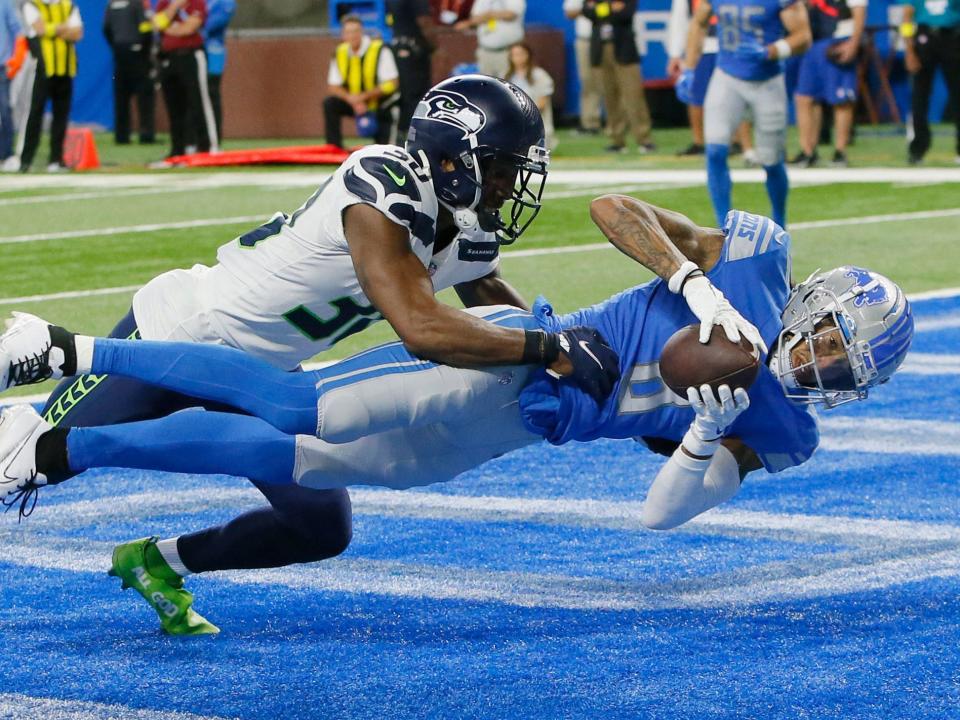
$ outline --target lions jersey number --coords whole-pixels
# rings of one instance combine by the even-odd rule
[[[763,29],[761,23],[766,11],[762,6],[756,6],[732,4],[725,4],[718,7],[717,12],[720,28],[720,45],[726,51],[735,52],[742,47],[761,47],[765,46]]]

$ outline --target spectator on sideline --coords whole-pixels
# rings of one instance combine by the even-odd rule
[[[554,81],[547,71],[535,64],[533,54],[529,45],[521,42],[510,47],[509,54],[508,81],[519,87],[533,99],[539,109],[544,123],[546,147],[552,151],[558,145],[553,121],[552,98],[554,91]]]
[[[38,58],[28,119],[24,131],[23,149],[20,156],[20,172],[28,172],[39,144],[45,106],[49,99],[52,107],[48,172],[60,172],[67,169],[63,162],[63,149],[72,101],[73,80],[77,72],[76,44],[83,36],[83,25],[79,8],[69,0],[30,0],[23,5],[23,17],[32,53]]]
[[[436,36],[437,28],[432,16],[428,0],[387,0],[387,22],[393,29],[393,38],[391,45],[397,67],[400,92],[398,134],[405,137],[413,114],[419,101],[431,87],[431,56],[436,47]]]
[[[639,52],[636,45],[633,22],[638,0],[616,0],[610,1],[584,0],[583,14],[592,22],[590,53],[591,64],[600,74],[612,144],[605,149],[610,152],[624,152],[628,126],[635,137],[639,152],[645,153],[655,149],[651,134],[652,122],[644,94]]]
[[[13,115],[10,102],[10,79],[7,68],[13,57],[17,41],[23,30],[13,5],[13,0],[0,0],[0,162],[5,161],[13,155]]]
[[[819,0],[807,4],[814,45],[801,57],[795,99],[800,152],[791,160],[791,164],[801,167],[811,167],[818,163],[817,145],[821,134],[823,108],[821,103],[832,105],[835,149],[831,165],[842,168],[848,165],[846,150],[850,140],[854,117],[857,85],[856,60],[866,19],[867,0]]]
[[[599,134],[601,127],[600,105],[601,101],[599,74],[592,68],[590,61],[590,40],[592,33],[592,22],[582,14],[583,0],[564,0],[563,9],[567,18],[574,20],[575,30],[575,53],[580,93],[579,98],[579,124],[578,131],[583,134]]]
[[[524,18],[526,7],[526,0],[475,0],[469,19],[457,23],[455,27],[459,30],[477,28],[477,64],[479,73],[503,79],[507,75],[509,68],[508,54],[510,46],[523,40],[524,36]]]
[[[381,39],[373,39],[364,33],[361,17],[350,13],[341,19],[341,42],[337,47],[330,62],[327,81],[329,94],[323,101],[326,139],[328,143],[337,147],[343,147],[341,123],[343,117],[357,117],[359,130],[364,124],[375,124],[375,131],[372,135],[378,144],[397,144],[397,129],[400,111],[399,104],[399,82],[397,65],[390,49]]]
[[[707,87],[715,67],[719,45],[716,32],[717,22],[713,14],[703,44],[703,53],[694,71],[690,102],[686,106],[691,129],[692,143],[676,154],[682,157],[705,155],[703,108]],[[676,83],[681,74],[690,20],[699,0],[672,0],[671,11],[667,30],[668,76]],[[737,139],[731,152],[735,154],[738,142],[748,168],[758,164],[756,153],[752,146],[752,129],[748,121],[744,121],[737,130]]]
[[[160,53],[160,79],[169,118],[171,140],[170,157],[182,155],[188,152],[218,152],[219,140],[207,83],[207,65],[202,30],[208,13],[205,0],[158,0],[153,21],[156,28],[161,32]]]
[[[210,101],[212,106],[218,139],[222,142],[223,136],[221,90],[221,84],[226,62],[226,53],[225,36],[227,28],[236,10],[235,0],[207,0],[208,12],[207,18],[204,26],[205,48],[207,59],[207,78]]]
[[[954,108],[956,129],[955,162],[960,164],[960,4],[957,0],[934,2],[922,2],[918,0],[908,0],[904,7],[903,23],[900,30],[905,42],[905,61],[908,72],[913,75],[911,112],[913,137],[909,144],[908,163],[914,165],[921,163],[931,144],[931,135],[928,120],[929,101],[936,68],[941,68],[948,91],[950,105]]]
[[[139,143],[144,144],[155,143],[155,106],[151,55],[153,40],[152,12],[149,0],[109,0],[104,14],[103,29],[104,36],[112,51],[114,63],[113,81],[114,97],[114,134],[116,144],[129,144],[131,131],[130,106],[131,99],[136,98],[139,124]]]

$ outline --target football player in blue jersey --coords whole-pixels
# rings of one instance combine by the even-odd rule
[[[615,392],[600,401],[569,381],[530,363],[498,368],[456,368],[418,358],[397,342],[379,346],[324,369],[306,373],[284,373],[243,353],[223,347],[96,338],[74,335],[30,315],[19,315],[0,340],[0,389],[37,375],[77,372],[114,373],[234,406],[251,415],[190,411],[143,423],[65,430],[50,427],[27,405],[6,409],[0,419],[0,492],[9,495],[29,482],[97,467],[126,467],[250,476],[260,483],[326,488],[363,484],[402,488],[444,481],[506,452],[545,439],[554,444],[602,438],[634,438],[670,457],[656,477],[644,505],[644,523],[651,528],[671,528],[735,495],[746,473],[762,467],[773,473],[806,462],[820,442],[814,404],[830,407],[866,397],[870,389],[888,380],[904,359],[914,333],[910,306],[899,287],[881,275],[852,265],[814,274],[791,289],[790,235],[768,218],[736,211],[729,212],[722,230],[699,227],[682,215],[616,194],[593,201],[592,217],[614,246],[659,276],[592,307],[557,317],[543,297],[528,311],[504,305],[463,311],[500,327],[551,334],[582,325],[597,327],[619,356],[621,367]],[[674,331],[699,321],[701,342],[717,331],[751,340],[767,360],[749,391],[704,386],[679,397],[663,383],[658,369],[661,350]],[[173,553],[156,572],[190,572]]]
[[[704,105],[704,114],[708,187],[718,224],[722,224],[731,206],[731,181],[728,163],[729,143],[748,109],[752,115],[756,137],[755,147],[759,162],[766,170],[766,186],[772,209],[772,219],[785,228],[788,184],[785,162],[787,115],[787,101],[782,62],[790,56],[804,52],[811,44],[811,30],[805,5],[799,0],[729,0],[722,5],[703,0],[698,4],[688,35],[684,69],[676,87],[678,97],[682,100],[689,97],[711,16],[715,12],[718,19],[719,48],[715,70],[710,80]]]

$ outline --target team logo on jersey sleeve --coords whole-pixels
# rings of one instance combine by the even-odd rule
[[[478,132],[486,125],[486,116],[482,109],[472,103],[462,94],[446,90],[438,90],[432,92],[420,102],[416,112],[416,116],[450,125],[462,131],[464,139]]]

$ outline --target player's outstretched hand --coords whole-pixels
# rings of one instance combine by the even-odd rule
[[[699,341],[704,344],[708,342],[714,325],[720,325],[730,342],[738,343],[741,335],[765,354],[768,350],[757,328],[743,317],[729,302],[722,293],[703,274],[688,279],[683,286],[683,294],[691,310],[701,323]]]
[[[715,394],[711,386],[706,384],[699,387],[688,387],[687,398],[696,414],[693,427],[695,433],[701,440],[710,441],[723,436],[739,415],[749,407],[750,401],[747,392],[741,387],[732,392],[727,384],[721,385]]]
[[[674,87],[677,98],[683,103],[688,105],[692,102],[693,96],[692,97],[694,73],[693,69],[684,69],[676,81]]]
[[[578,387],[592,397],[597,404],[601,405],[611,393],[620,375],[618,355],[606,342],[602,335],[594,329],[582,326],[577,326],[560,332],[560,344],[562,352],[567,356],[572,366],[569,377]]]

